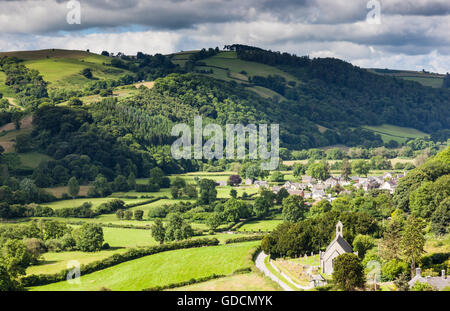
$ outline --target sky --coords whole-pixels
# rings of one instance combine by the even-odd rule
[[[157,0],[0,0],[0,51],[28,50],[53,48],[90,50],[99,53],[104,50],[116,53],[135,54],[139,51],[149,54],[168,53],[240,43],[268,49],[313,57],[336,57],[366,68],[383,68],[421,70],[443,73],[450,72],[450,0]]]

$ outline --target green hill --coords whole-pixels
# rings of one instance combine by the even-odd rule
[[[81,89],[86,85],[97,80],[116,79],[120,76],[129,73],[127,70],[111,67],[111,60],[112,58],[84,51],[53,49],[45,49],[47,50],[8,52],[4,52],[0,53],[0,58],[5,57],[15,57],[23,60],[23,64],[28,68],[38,70],[44,80],[49,83],[48,89]],[[86,68],[92,69],[93,78],[89,79],[81,75],[81,71]],[[0,91],[5,87],[1,74],[0,76]]]

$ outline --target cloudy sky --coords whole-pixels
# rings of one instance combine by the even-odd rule
[[[0,0],[0,51],[7,51],[52,48],[87,49],[98,53],[104,50],[134,54],[139,51],[151,54],[165,53],[238,43],[314,57],[338,57],[359,66],[419,70],[423,69],[441,73],[450,72],[450,0],[82,0],[76,1],[56,0]],[[77,2],[80,4],[80,24],[77,23]]]

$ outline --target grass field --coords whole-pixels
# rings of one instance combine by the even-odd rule
[[[218,67],[225,69],[229,69],[231,73],[239,74],[240,72],[245,71],[248,76],[262,76],[266,77],[270,75],[278,75],[284,77],[288,81],[292,81],[299,82],[296,78],[289,74],[277,68],[259,63],[253,62],[245,61],[238,59],[235,52],[221,52],[216,55],[206,59],[202,60],[208,66],[213,66],[213,70]],[[223,77],[218,75],[217,76],[215,71],[213,75],[214,76],[219,79],[223,79]],[[200,67],[203,68],[211,68],[209,67]]]
[[[67,269],[67,265],[70,261],[75,260],[79,261],[81,265],[104,259],[113,255],[113,254],[125,252],[126,251],[125,247],[120,249],[114,249],[104,250],[97,252],[90,253],[77,251],[69,252],[49,252],[42,255],[42,262],[38,265],[28,267],[26,271],[27,275],[38,274],[52,274],[57,273],[65,269]]]
[[[402,127],[386,124],[379,126],[363,126],[363,127],[376,133],[381,135],[384,142],[387,142],[391,140],[394,140],[400,143],[404,142],[409,138],[413,138],[411,139],[429,136],[427,134],[415,129]]]
[[[153,255],[127,262],[96,272],[81,277],[81,285],[70,284],[66,281],[33,288],[31,290],[50,291],[70,291],[99,290],[102,286],[113,290],[141,290],[149,287],[166,285],[172,283],[186,281],[192,278],[197,278],[209,276],[213,274],[230,274],[236,270],[251,266],[248,257],[249,253],[252,248],[259,244],[259,242],[248,242],[244,243],[189,249],[185,249],[166,252]]]
[[[116,253],[122,253],[128,248],[133,247],[157,245],[158,243],[151,235],[151,230],[138,229],[120,228],[103,227],[104,241],[110,245],[111,249],[98,252],[90,253],[74,251],[68,252],[62,252],[58,253],[54,252],[50,252],[43,254],[41,263],[38,265],[29,267],[27,270],[27,274],[49,274],[56,273],[66,268],[69,261],[74,260],[78,260],[81,264],[85,264],[106,258]],[[219,234],[203,236],[209,238],[217,238],[222,245],[226,239],[247,236],[243,234],[237,234],[217,233]],[[79,226],[71,226],[75,227]]]
[[[52,160],[52,158],[44,154],[36,152],[30,152],[26,153],[18,154],[21,161],[22,165],[33,169],[38,167],[41,162],[44,162]]]
[[[221,278],[205,282],[182,287],[176,288],[170,291],[277,291],[282,289],[278,285],[267,278],[262,276],[256,273],[246,273],[248,274],[235,275]]]
[[[24,65],[31,69],[37,69],[45,81],[49,82],[49,89],[55,88],[76,89],[82,88],[85,84],[89,83],[95,79],[117,79],[117,77],[129,72],[125,70],[103,65],[110,63],[111,58],[83,51],[71,50],[48,49],[48,50],[29,51],[17,52],[8,52],[0,53],[0,57],[7,56],[14,56],[24,60]],[[91,68],[94,78],[90,80],[84,77],[79,73],[85,68]],[[0,90],[5,89],[4,83],[1,82],[4,80],[4,74],[0,78]],[[13,96],[6,88],[5,93],[6,95]]]

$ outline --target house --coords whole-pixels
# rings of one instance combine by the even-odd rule
[[[450,286],[450,278],[445,274],[445,270],[441,270],[441,276],[437,277],[433,277],[429,276],[423,277],[421,275],[421,268],[416,268],[416,274],[408,283],[411,288],[417,282],[426,283],[439,290],[441,290],[446,287]]]
[[[315,183],[316,181],[316,179],[310,176],[306,175],[302,175],[302,182],[307,184],[310,183]]]
[[[278,186],[275,186],[271,187],[272,192],[274,192],[276,194],[279,192],[282,187]]]
[[[227,185],[227,181],[216,181],[216,185],[219,186],[226,186]]]
[[[244,185],[252,185],[253,184],[253,180],[249,178],[247,178],[244,183],[246,184]]]
[[[323,199],[321,198],[325,197],[325,192],[322,190],[313,190],[312,193],[312,198],[316,200],[319,199]]]
[[[268,188],[269,186],[268,182],[266,181],[261,181],[255,180],[257,181],[254,181],[253,185],[258,188],[263,187],[264,187]]]
[[[393,177],[393,173],[389,172],[386,173],[382,175],[383,180],[390,179],[394,178]]]
[[[343,224],[339,221],[336,226],[336,236],[326,249],[325,252],[320,252],[320,267],[323,274],[331,275],[333,271],[333,260],[340,255],[346,253],[352,253],[353,251],[352,247],[349,244],[343,237]]]
[[[288,193],[291,195],[298,195],[304,197],[305,195],[303,190],[288,190]]]
[[[339,182],[337,178],[331,177],[326,180],[325,180],[324,184],[327,188],[331,188],[339,184]]]
[[[395,189],[397,186],[397,182],[394,180],[388,180],[381,185],[380,189],[387,190],[389,190],[391,194],[394,193]]]

